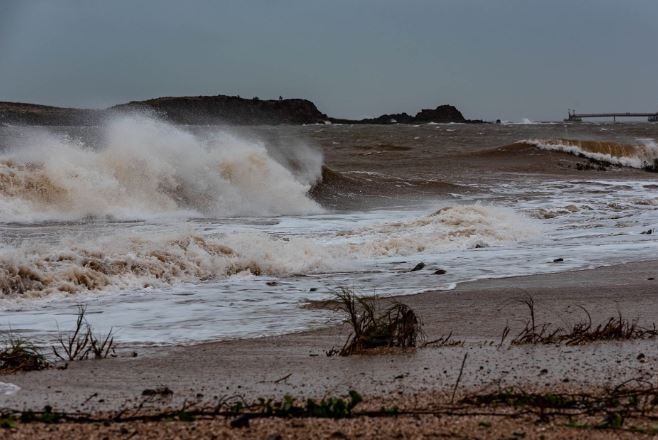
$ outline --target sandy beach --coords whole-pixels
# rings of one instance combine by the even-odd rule
[[[0,376],[0,381],[18,385],[21,390],[10,396],[0,396],[1,407],[38,410],[47,404],[62,412],[114,412],[141,404],[143,390],[167,386],[174,394],[163,399],[148,399],[148,408],[181,406],[186,402],[209,405],[224,397],[238,395],[250,402],[263,398],[280,399],[287,394],[299,399],[344,395],[355,389],[365,398],[365,405],[381,402],[407,409],[423,410],[445,400],[457,381],[464,354],[468,354],[457,394],[462,396],[508,386],[537,390],[593,391],[638,378],[652,380],[658,354],[653,340],[596,343],[574,347],[550,345],[498,346],[503,329],[508,324],[514,333],[521,329],[528,315],[520,299],[530,294],[536,301],[537,321],[564,325],[584,318],[578,306],[586,307],[595,323],[619,314],[650,327],[658,313],[657,261],[651,261],[574,272],[479,281],[463,284],[453,291],[427,293],[399,298],[419,313],[428,340],[449,334],[465,343],[456,347],[428,347],[407,352],[326,357],[325,351],[342,344],[349,330],[344,326],[334,326],[290,335],[145,350],[133,358],[124,352],[114,360],[70,362],[68,368]],[[231,429],[225,419],[195,421],[197,432],[222,432],[226,438],[265,438],[268,431],[286,433],[285,438],[305,438],[306,429],[316,429],[319,437],[329,438],[336,429],[350,437],[381,438],[398,431],[403,438],[420,438],[442,432],[463,433],[467,438],[483,436],[481,420],[471,415],[452,418],[426,416],[418,420],[403,416],[401,421],[391,423],[391,430],[378,423],[379,432],[370,430],[367,417],[334,421],[262,420],[248,428]],[[79,432],[81,438],[93,430],[99,439],[119,428],[73,424],[50,427],[29,424],[8,432],[10,438],[47,438],[51,429]],[[495,432],[510,433],[521,430],[534,438],[543,433],[578,435],[557,424],[536,424],[527,417],[492,421]],[[127,430],[136,429],[136,438],[153,438],[164,429],[182,438],[192,435],[184,422],[164,422],[150,428],[128,424]],[[596,431],[596,435],[607,438],[604,431]]]

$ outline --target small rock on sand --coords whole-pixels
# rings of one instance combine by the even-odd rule
[[[411,272],[422,270],[425,266],[425,263],[421,262],[420,261],[412,270],[411,268]]]

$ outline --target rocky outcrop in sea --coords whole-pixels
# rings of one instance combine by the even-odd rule
[[[96,125],[104,118],[113,114],[137,111],[146,112],[167,121],[178,124],[201,125],[227,124],[234,125],[273,125],[288,124],[293,125],[327,123],[362,124],[400,124],[441,123],[476,123],[482,120],[467,120],[457,108],[451,105],[441,105],[433,109],[423,109],[414,116],[405,113],[385,114],[375,118],[367,118],[358,120],[335,118],[330,117],[320,111],[313,102],[305,99],[288,99],[264,100],[257,98],[246,99],[238,96],[217,95],[211,96],[164,97],[140,101],[133,101],[104,109],[84,109],[55,107],[28,103],[0,102],[0,124],[41,125],[61,126],[70,125]]]

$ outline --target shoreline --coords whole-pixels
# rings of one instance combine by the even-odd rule
[[[71,409],[99,389],[109,393],[87,403],[87,409],[110,410],[127,400],[137,398],[143,389],[165,384],[174,390],[174,400],[189,398],[190,392],[198,388],[205,395],[220,391],[238,391],[246,396],[263,397],[290,393],[306,396],[318,396],[330,391],[340,393],[353,386],[365,394],[386,395],[397,387],[361,380],[346,380],[335,373],[320,380],[316,367],[334,369],[346,367],[355,370],[351,377],[364,376],[365,361],[374,377],[382,379],[398,369],[406,367],[416,371],[422,389],[435,378],[424,373],[422,364],[442,361],[446,371],[455,371],[465,351],[481,354],[492,361],[500,362],[497,348],[488,344],[498,341],[505,326],[509,325],[514,333],[519,330],[526,318],[524,306],[516,301],[526,294],[532,295],[536,303],[538,321],[561,323],[582,318],[575,306],[582,305],[587,308],[596,323],[620,312],[629,319],[638,319],[640,324],[649,325],[658,314],[658,281],[648,280],[658,274],[658,260],[653,260],[577,271],[473,281],[461,284],[454,290],[428,292],[395,298],[410,306],[422,318],[424,331],[428,340],[448,335],[465,342],[463,347],[425,348],[402,354],[356,355],[344,358],[326,356],[324,351],[341,345],[349,332],[343,325],[337,325],[281,335],[149,348],[135,358],[121,357],[99,361],[90,360],[69,363],[67,370],[49,370],[0,376],[0,381],[17,384],[22,389],[13,396],[0,396],[0,407],[40,407],[44,404]],[[627,353],[650,348],[651,340],[584,345],[580,354],[570,353],[579,359],[583,352],[602,353],[612,351]],[[532,346],[531,350],[538,361],[547,362],[564,347]],[[509,347],[504,356],[509,362],[514,358],[520,362],[529,347]],[[476,380],[464,380],[465,388],[479,386],[495,378],[490,374]],[[440,390],[455,382],[448,374],[429,388]],[[301,371],[282,384],[270,382],[297,370]],[[219,388],[212,378],[221,371],[224,377]],[[262,367],[262,359],[269,359],[266,372]],[[516,382],[532,378],[524,376],[517,378]],[[211,365],[213,374],[209,376],[207,370]],[[554,376],[548,375],[542,381]]]
[[[658,259],[592,269],[528,276],[481,280],[460,284],[455,290],[428,292],[398,298],[419,314],[427,341],[450,334],[454,340],[463,340],[463,345],[329,357],[324,352],[341,346],[348,334],[346,326],[337,325],[283,335],[153,348],[134,357],[69,362],[67,368],[0,376],[0,382],[17,384],[20,388],[14,395],[0,395],[0,408],[38,411],[48,405],[58,412],[73,414],[108,414],[106,422],[19,423],[8,431],[10,439],[50,438],[54,435],[69,438],[120,438],[131,432],[133,438],[194,437],[215,432],[221,438],[265,438],[274,433],[283,438],[307,438],[312,431],[316,438],[382,438],[397,437],[432,438],[439,435],[469,438],[511,437],[520,432],[527,438],[572,438],[583,434],[590,438],[635,438],[638,434],[654,435],[650,418],[629,419],[627,428],[596,430],[600,421],[599,412],[577,422],[591,425],[576,425],[569,416],[558,415],[538,424],[533,408],[490,405],[460,405],[456,413],[450,397],[451,390],[460,399],[508,390],[551,396],[561,393],[587,393],[595,397],[627,381],[655,381],[658,352],[654,339],[601,342],[575,346],[555,345],[498,345],[505,325],[514,336],[527,320],[527,311],[518,300],[528,294],[534,297],[538,323],[551,322],[560,326],[583,318],[582,305],[588,310],[595,324],[619,313],[649,327],[658,315],[658,280]],[[293,417],[255,418],[243,428],[233,428],[234,418],[226,415],[185,419],[174,416],[160,419],[110,422],[117,414],[156,414],[181,408],[209,408],[229,398],[252,403],[261,398],[279,401],[287,394],[299,401],[345,395],[355,389],[365,400],[357,407],[377,411],[376,416],[360,415],[337,419]],[[145,390],[167,387],[173,393],[154,397],[144,397]],[[402,413],[392,416],[379,408],[394,408]]]

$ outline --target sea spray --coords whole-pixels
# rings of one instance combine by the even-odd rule
[[[224,129],[217,129],[198,135],[159,120],[141,115],[119,116],[106,122],[102,129],[100,144],[93,147],[81,141],[45,130],[25,128],[18,142],[0,154],[0,221],[78,220],[88,217],[135,219],[175,215],[217,217],[257,215],[308,214],[321,212],[322,208],[306,194],[311,186],[321,175],[322,154],[305,145],[279,151],[259,141],[238,136]]]

